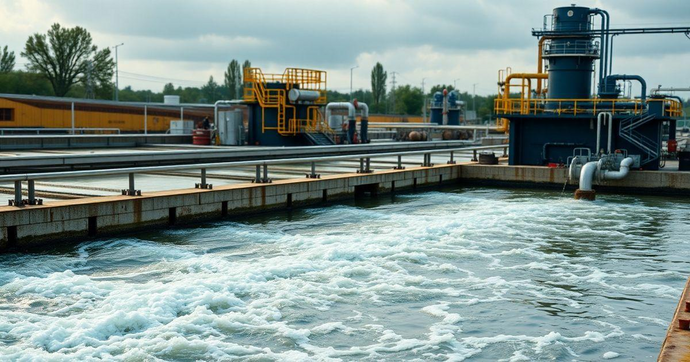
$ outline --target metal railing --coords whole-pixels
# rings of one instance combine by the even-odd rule
[[[638,99],[607,99],[603,98],[581,99],[546,99],[536,98],[532,99],[522,98],[496,98],[494,101],[494,109],[497,114],[541,114],[547,111],[560,115],[563,114],[570,114],[574,115],[583,114],[595,114],[602,111],[616,113],[642,114],[647,111],[645,103]],[[646,103],[655,102],[663,102],[664,115],[671,117],[678,117],[682,115],[682,108],[681,103],[673,99],[647,99]],[[548,103],[552,107],[548,109],[545,107]]]
[[[46,133],[53,133],[58,132],[70,134],[81,134],[95,132],[112,132],[116,134],[120,134],[121,132],[119,128],[39,128],[7,127],[5,128],[0,128],[0,135],[5,135],[6,132],[15,134],[19,132],[29,132],[37,134]]]
[[[565,56],[580,55],[598,57],[600,50],[598,42],[593,42],[590,40],[560,40],[554,43],[552,39],[547,39],[543,45],[542,54],[543,57],[558,56]]]
[[[298,164],[310,164],[310,173],[306,174],[306,178],[321,178],[316,172],[316,163],[359,159],[360,166],[356,173],[372,173],[373,171],[370,166],[372,158],[377,158],[397,156],[397,165],[394,169],[404,169],[402,162],[402,156],[424,155],[423,167],[432,167],[431,154],[450,154],[447,164],[455,164],[455,153],[473,151],[472,161],[477,161],[477,151],[497,149],[503,149],[503,156],[507,156],[508,144],[497,145],[470,147],[463,147],[448,149],[437,149],[349,155],[295,158],[266,160],[239,161],[182,165],[151,166],[93,170],[65,171],[38,173],[5,175],[0,175],[0,182],[14,182],[14,199],[9,200],[9,205],[19,207],[42,204],[42,200],[35,198],[35,180],[45,180],[71,178],[80,178],[119,175],[128,175],[128,188],[122,190],[122,195],[131,196],[142,196],[141,191],[135,188],[135,174],[158,172],[165,172],[187,170],[201,170],[200,182],[195,184],[195,188],[206,189],[212,189],[212,185],[207,183],[206,170],[239,167],[254,166],[257,171],[253,183],[270,183],[272,179],[268,178],[268,165]],[[28,182],[28,199],[23,199],[22,182]]]

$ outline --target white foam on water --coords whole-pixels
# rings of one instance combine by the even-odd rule
[[[620,354],[616,352],[615,352],[610,351],[603,354],[602,358],[607,359],[612,359],[616,358],[620,356]]]
[[[80,245],[71,255],[40,255],[22,260],[0,259],[0,339],[7,342],[0,347],[0,358],[29,360],[62,359],[265,359],[272,360],[433,359],[462,360],[475,356],[486,359],[519,361],[529,359],[576,358],[586,350],[596,350],[599,356],[627,337],[646,343],[645,335],[625,329],[646,320],[657,331],[664,329],[666,315],[647,308],[648,321],[620,306],[602,305],[602,298],[667,300],[670,305],[681,291],[664,280],[681,279],[683,265],[673,270],[654,270],[644,257],[624,253],[627,248],[645,250],[664,241],[648,233],[637,233],[634,228],[653,229],[659,222],[655,215],[669,219],[666,209],[629,201],[584,203],[521,191],[479,190],[462,193],[433,192],[400,197],[403,202],[367,208],[343,206],[306,210],[306,219],[243,223],[218,223],[210,227],[167,231],[156,236],[159,242],[130,239],[109,240]],[[656,259],[671,253],[664,249]]]

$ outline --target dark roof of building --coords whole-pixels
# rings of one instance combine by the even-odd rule
[[[29,101],[50,103],[59,104],[69,104],[73,103],[78,104],[86,104],[106,106],[142,107],[146,106],[150,108],[172,108],[179,109],[180,107],[191,108],[213,108],[214,104],[192,103],[180,103],[179,105],[167,104],[155,102],[126,102],[106,100],[62,97],[29,95],[19,94],[10,94],[0,93],[0,98],[2,98],[19,101]]]

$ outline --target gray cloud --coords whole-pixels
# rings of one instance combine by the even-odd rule
[[[250,59],[256,65],[278,69],[289,66],[310,67],[329,70],[329,78],[337,89],[343,89],[349,76],[349,67],[360,62],[363,68],[355,74],[357,84],[365,84],[369,65],[380,59],[401,73],[402,80],[413,83],[420,82],[422,77],[434,77],[430,82],[449,82],[457,78],[483,83],[484,90],[492,89],[497,68],[509,66],[533,69],[536,56],[536,39],[531,36],[531,29],[541,27],[543,15],[550,13],[554,7],[569,5],[569,2],[534,0],[401,1],[385,0],[319,1],[315,0],[255,1],[124,0],[110,1],[63,0],[7,0],[6,12],[21,13],[22,8],[32,6],[43,16],[14,24],[13,30],[0,24],[0,36],[12,39],[9,43],[16,46],[32,32],[44,32],[53,21],[82,26],[91,31],[100,47],[123,42],[123,69],[132,72],[185,79],[206,79],[210,73],[218,79],[230,59]],[[659,58],[670,59],[668,67],[680,64],[690,51],[690,40],[680,34],[659,36],[623,36],[615,38],[616,58],[614,64],[629,72],[645,73],[648,69],[631,69],[633,65],[649,63],[650,76],[666,83],[680,77],[687,84],[687,71],[668,76],[655,63]],[[679,25],[689,23],[690,0],[651,1],[641,0],[590,0],[577,5],[605,8],[612,14],[612,27]]]

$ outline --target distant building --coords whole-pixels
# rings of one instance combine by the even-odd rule
[[[173,105],[158,103],[119,102],[99,100],[8,94],[0,94],[0,128],[72,128],[72,104],[74,104],[74,128],[116,128],[125,133],[140,133],[144,131],[145,123],[144,115],[146,112],[146,127],[149,132],[163,133],[167,131],[171,120],[185,119],[200,122],[206,117],[213,118],[213,105],[203,104],[185,104]]]

